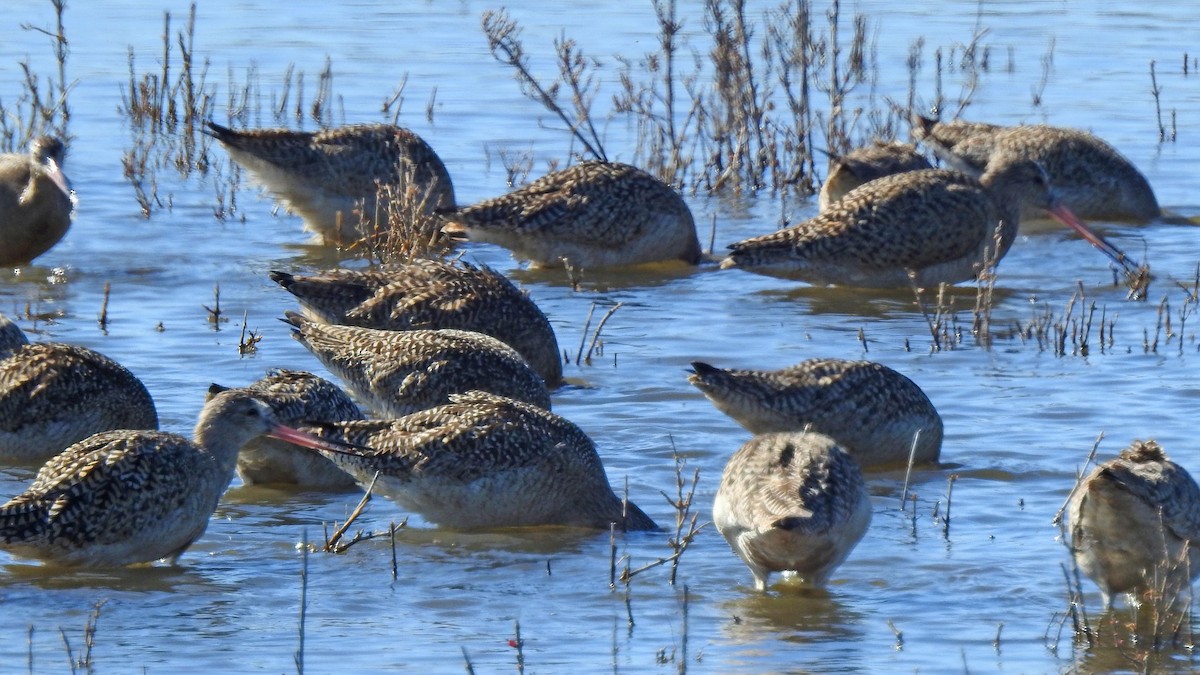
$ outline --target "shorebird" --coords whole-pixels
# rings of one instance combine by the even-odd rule
[[[495,338],[476,332],[451,329],[391,331],[317,323],[295,312],[286,312],[286,321],[294,326],[293,336],[311,352],[359,398],[380,414],[398,417],[449,402],[449,395],[477,389],[522,400],[546,409],[550,409],[550,398],[543,380],[512,348]]]
[[[304,220],[305,226],[328,245],[350,244],[387,227],[388,200],[378,200],[381,186],[395,186],[426,213],[442,208],[453,208],[455,203],[451,179],[442,161],[426,142],[410,130],[386,124],[354,125],[312,132],[271,129],[234,130],[208,121],[208,134],[216,138],[227,150],[234,161],[250,170],[271,193]]]
[[[1200,487],[1186,470],[1168,458],[1158,443],[1152,440],[1134,442],[1117,457],[1097,467],[1076,488],[1069,501],[1071,548],[1076,562],[1099,587],[1106,607],[1112,606],[1113,595],[1123,593],[1136,594],[1135,602],[1146,596],[1163,598],[1168,605],[1187,593],[1190,583],[1200,572]]]
[[[298,299],[306,315],[320,322],[386,330],[433,329],[450,328],[480,332],[498,339],[514,348],[542,377],[549,387],[557,386],[562,380],[562,358],[554,332],[547,318],[528,295],[501,274],[486,266],[475,266],[465,262],[418,259],[408,264],[363,270],[334,269],[303,277],[273,270],[270,277]]]
[[[1037,204],[1077,232],[1133,276],[1141,272],[1121,251],[1087,228],[1052,196],[1045,171],[1032,161],[1004,154],[994,157],[980,180],[957,171],[930,169],[897,174],[871,181],[848,193],[828,211],[800,224],[730,245],[731,253],[721,264],[721,269],[735,267],[762,274],[802,280],[815,285],[839,285],[882,288],[951,284],[975,278],[986,266],[1001,260],[1016,238],[1021,203]]]
[[[442,231],[452,238],[494,243],[511,250],[516,258],[529,260],[534,267],[561,267],[565,264],[586,269],[674,260],[696,265],[702,255],[691,211],[677,191],[649,174],[628,164],[599,161],[588,161],[549,174],[510,194],[444,213],[447,222]]]
[[[451,396],[450,403],[397,419],[344,422],[304,428],[315,434],[349,448],[318,450],[366,486],[375,478],[375,489],[439,527],[471,529],[547,525],[608,529],[611,523],[624,530],[649,530],[658,527],[641,509],[613,494],[601,461],[590,438],[571,422],[536,406],[500,396],[475,391]]]
[[[862,467],[907,463],[911,453],[914,463],[937,462],[943,437],[943,420],[924,392],[906,376],[875,362],[832,359],[810,359],[791,367],[774,371],[721,369],[702,362],[692,362],[692,372],[688,378],[718,409],[755,434],[810,431],[831,436]]]
[[[822,213],[852,189],[877,178],[910,171],[933,168],[929,161],[911,144],[876,140],[870,145],[852,150],[841,156],[831,156],[828,175],[819,193],[819,209]]]
[[[1038,162],[1046,171],[1061,203],[1082,219],[1144,223],[1159,217],[1161,212],[1152,188],[1139,170],[1113,147],[1093,134],[1081,130],[1043,125],[1002,126],[958,120],[942,122],[919,116],[913,118],[913,135],[955,169],[978,175],[982,173],[992,157],[999,153],[1007,153]],[[1046,214],[1037,203],[1025,203],[1021,215],[1022,219],[1045,218]]]
[[[31,141],[28,154],[7,153],[0,155],[0,266],[24,265],[47,251],[60,241],[69,229],[74,213],[76,198],[61,168],[64,160],[64,145],[58,138],[43,136]]]
[[[60,452],[72,444],[98,432],[120,429],[157,429],[158,423],[155,405],[143,383],[127,369],[102,354],[84,347],[59,343],[30,343],[21,329],[7,317],[0,315],[0,459],[23,462],[44,460]]]
[[[308,372],[282,369],[275,369],[253,384],[237,390],[248,392],[271,407],[276,419],[283,424],[294,427],[302,423],[312,423],[357,420],[364,418],[362,412],[350,397],[335,384]],[[244,484],[290,484],[305,488],[328,489],[349,489],[355,485],[354,479],[321,456],[295,444],[268,437],[257,437],[243,446],[237,460],[237,474]],[[230,389],[214,383],[209,389],[210,397]]]
[[[741,447],[727,463],[713,505],[713,522],[735,552],[751,570],[757,591],[765,591],[770,573],[777,571],[792,571],[809,584],[821,587],[862,538],[872,518],[871,503],[859,466],[831,438],[817,433],[775,433],[756,436]]]
[[[173,564],[203,532],[234,473],[237,454],[243,444],[261,433],[313,446],[325,443],[276,423],[269,407],[246,392],[225,392],[214,397],[204,405],[192,440],[167,432],[126,430],[102,432],[71,446],[44,465],[28,488],[0,507],[0,547],[16,555],[66,566],[115,567],[166,559]]]

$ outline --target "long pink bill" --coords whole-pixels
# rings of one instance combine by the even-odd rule
[[[1119,266],[1127,276],[1135,278],[1143,276],[1145,272],[1120,249],[1089,228],[1067,208],[1058,203],[1048,209],[1050,213],[1055,219],[1079,233],[1082,237],[1098,249],[1115,264]]]
[[[274,438],[316,450],[324,450],[340,454],[352,454],[357,455],[366,452],[374,452],[370,447],[320,438],[284,425],[278,425],[270,431],[267,435]]]

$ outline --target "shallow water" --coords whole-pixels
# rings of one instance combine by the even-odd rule
[[[903,475],[869,474],[875,507],[872,528],[823,593],[778,585],[765,597],[753,592],[751,576],[711,527],[684,554],[674,588],[660,567],[611,592],[608,535],[555,530],[465,534],[432,529],[415,517],[396,536],[397,577],[387,537],[358,544],[342,555],[308,556],[303,660],[307,670],[462,670],[468,659],[483,673],[515,668],[514,625],[519,620],[525,664],[531,672],[680,670],[700,672],[1097,671],[1137,669],[1116,650],[1071,645],[1069,626],[1056,638],[1067,594],[1061,566],[1068,558],[1052,521],[1098,433],[1105,432],[1099,455],[1112,456],[1134,438],[1156,437],[1183,466],[1200,468],[1189,434],[1198,397],[1196,319],[1180,323],[1184,294],[1174,283],[1196,276],[1196,229],[1164,223],[1135,228],[1100,223],[1100,228],[1135,256],[1144,251],[1157,277],[1148,303],[1127,303],[1100,255],[1066,231],[1046,229],[1021,237],[1000,266],[993,328],[1029,321],[1047,305],[1060,317],[1078,283],[1116,325],[1111,346],[1059,357],[1028,340],[1000,339],[987,351],[969,336],[973,288],[952,291],[965,339],[959,349],[931,353],[929,331],[910,294],[825,289],[704,266],[695,270],[588,276],[576,292],[561,273],[523,271],[499,248],[468,247],[467,258],[496,266],[520,280],[551,319],[563,348],[575,355],[590,306],[624,302],[603,329],[601,354],[565,369],[571,385],[554,394],[554,408],[594,437],[614,482],[662,525],[673,523],[674,512],[659,493],[675,491],[674,447],[700,475],[695,507],[707,518],[725,459],[750,435],[717,411],[684,380],[687,363],[697,359],[728,367],[778,368],[813,356],[875,359],[908,375],[926,390],[945,418],[944,466],[916,472],[917,518],[898,508]],[[40,339],[79,343],[100,350],[138,373],[157,400],[164,429],[188,432],[210,383],[247,384],[272,367],[323,370],[276,319],[295,304],[265,273],[336,265],[337,254],[305,245],[299,221],[250,188],[238,193],[239,219],[215,220],[213,180],[158,173],[163,207],[144,220],[120,165],[131,136],[117,111],[132,45],[140,70],[156,69],[164,9],[182,26],[186,2],[142,2],[73,4],[67,10],[73,139],[66,167],[80,198],[79,216],[66,239],[31,268],[0,278],[0,311],[49,317],[19,322]],[[94,603],[102,602],[92,658],[100,672],[290,671],[300,642],[301,540],[322,540],[324,524],[345,518],[358,494],[288,493],[241,486],[235,482],[204,535],[176,568],[67,573],[0,556],[0,669],[65,670],[62,630],[78,654]],[[982,77],[967,118],[1007,123],[1028,121],[1089,128],[1110,141],[1144,171],[1167,210],[1200,217],[1194,194],[1200,120],[1200,74],[1180,72],[1186,43],[1178,28],[1196,21],[1193,4],[1179,0],[1134,8],[1123,2],[857,3],[870,20],[880,69],[874,95],[906,100],[908,46],[920,35],[928,41],[920,94],[932,100],[931,48],[968,42],[978,21],[996,64]],[[379,105],[409,73],[401,121],[429,140],[446,162],[463,203],[505,192],[505,172],[488,148],[533,152],[535,176],[569,151],[567,139],[489,55],[478,23],[487,3],[393,3],[365,0],[331,9],[297,2],[282,14],[268,1],[199,5],[196,54],[210,62],[209,83],[224,90],[228,72],[257,64],[265,98],[290,61],[306,72],[309,92],[327,55],[333,62],[339,121],[379,121]],[[650,5],[579,2],[568,13],[541,2],[512,10],[538,67],[546,67],[551,40],[563,32],[608,63],[604,77],[616,77],[610,54],[639,55],[656,45]],[[691,200],[703,241],[715,215],[719,247],[813,213],[813,203],[781,207],[769,196],[732,203],[700,196]],[[39,72],[51,73],[47,40],[18,24],[50,25],[49,3],[21,2],[1,19],[0,98],[8,104],[19,92],[19,60],[28,55]],[[667,533],[639,533],[617,541],[633,568],[667,554]],[[1176,112],[1179,142],[1159,144],[1149,74],[1155,59],[1165,112]],[[358,524],[377,531],[408,515],[377,498]],[[604,131],[612,158],[631,158],[630,129],[615,120]],[[256,354],[241,357],[237,349],[242,314],[263,337]],[[1149,351],[1165,296],[1176,334]],[[1054,63],[1039,107],[1030,102],[1052,39]],[[28,469],[0,471],[0,493],[14,493],[29,479]],[[1189,651],[1167,647],[1158,657],[1175,669],[1194,667]],[[693,48],[707,50],[699,16],[684,13]],[[940,524],[950,474],[956,474],[949,532]],[[228,324],[206,321],[216,283]],[[97,324],[106,282],[112,284],[106,332]],[[1084,581],[1093,620],[1099,616],[1099,594]],[[960,81],[947,74],[947,98],[955,99]],[[432,123],[424,111],[436,86]]]

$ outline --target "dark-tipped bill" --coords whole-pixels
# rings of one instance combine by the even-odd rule
[[[1099,250],[1115,264],[1121,268],[1125,274],[1135,278],[1144,272],[1120,249],[1089,228],[1067,208],[1059,204],[1055,204],[1047,209],[1055,219],[1074,230],[1081,236]]]

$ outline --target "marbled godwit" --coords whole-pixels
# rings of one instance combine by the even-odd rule
[[[271,407],[274,416],[280,423],[294,427],[302,423],[313,423],[358,420],[363,418],[362,412],[350,397],[335,384],[308,372],[277,369],[249,386],[237,389],[248,392]],[[244,444],[237,458],[237,474],[245,484],[292,484],[306,488],[329,489],[348,489],[355,485],[354,479],[323,457],[291,443],[268,437],[258,437]],[[210,397],[228,389],[213,383],[209,389]]]
[[[496,339],[481,333],[451,329],[431,330],[387,331],[348,326],[321,324],[294,312],[286,312],[286,320],[294,326],[293,337],[307,348],[361,400],[381,414],[398,417],[449,402],[449,395],[477,389],[518,399],[548,409],[551,403],[543,379],[511,347]]]
[[[561,267],[564,259],[572,266],[586,269],[673,260],[696,264],[702,255],[690,209],[675,190],[640,169],[624,164],[590,160],[547,175],[507,195],[446,213],[444,232],[453,238],[494,243],[511,250],[516,258],[529,260],[534,267]]]
[[[841,156],[831,156],[828,175],[819,193],[819,210],[823,212],[851,190],[865,183],[885,176],[917,170],[933,168],[929,161],[911,144],[876,140],[870,145],[852,150]]]
[[[1111,606],[1114,594],[1123,593],[1149,594],[1173,603],[1187,588],[1200,571],[1200,487],[1185,469],[1167,458],[1161,447],[1154,441],[1135,441],[1117,457],[1099,466],[1078,485],[1069,502],[1071,546],[1076,562],[1100,588],[1106,606]]]
[[[1143,223],[1160,216],[1161,212],[1152,189],[1146,179],[1131,162],[1105,141],[1088,132],[1076,129],[1038,125],[1007,127],[958,120],[943,122],[917,116],[913,120],[913,135],[954,168],[979,176],[996,153],[1007,153],[1037,162],[1046,170],[1059,201],[1082,219]],[[1021,219],[1046,218],[1046,213],[1037,203],[1024,203]]]
[[[156,429],[158,424],[154,402],[142,382],[124,367],[99,353],[83,347],[58,343],[29,343],[21,329],[6,316],[0,316],[0,459],[20,461],[45,460],[80,440],[99,432],[120,429]]]
[[[237,131],[209,122],[209,133],[226,148],[233,160],[250,170],[265,187],[305,221],[305,226],[329,245],[351,243],[373,233],[376,227],[386,227],[386,220],[377,222],[375,214],[386,214],[388,205],[377,200],[380,185],[414,188],[416,204],[428,213],[440,208],[453,208],[455,204],[451,179],[442,161],[425,141],[407,129],[384,124],[355,125],[313,132],[301,132],[282,129],[260,129]]]
[[[655,530],[656,524],[632,502],[623,502],[612,491],[600,459],[590,438],[568,420],[533,405],[500,396],[475,391],[451,396],[451,403],[392,420],[371,420],[323,425],[308,430],[332,441],[351,444],[357,449],[319,451],[367,486],[378,472],[375,489],[436,525],[458,529],[553,525],[608,529],[611,522],[626,530]]]
[[[436,329],[450,328],[480,332],[498,339],[514,348],[542,377],[550,387],[558,386],[562,377],[562,359],[553,329],[546,317],[528,296],[501,274],[485,266],[477,267],[461,261],[449,262],[419,259],[409,264],[366,270],[335,269],[308,276],[296,276],[281,272],[271,272],[270,277],[299,299],[306,314],[317,321],[385,330]]]
[[[735,552],[753,572],[756,590],[765,591],[771,571],[793,571],[809,584],[822,586],[865,534],[871,519],[871,503],[859,466],[833,440],[819,433],[760,434],[743,445],[727,463],[713,505],[713,522]]]
[[[879,363],[833,359],[810,359],[791,367],[776,371],[719,369],[702,362],[692,362],[693,371],[688,378],[716,407],[753,433],[812,431],[830,436],[864,468],[875,465],[907,463],[912,452],[914,463],[937,462],[943,437],[943,421],[924,392],[907,377]]]
[[[1008,155],[998,155],[979,181],[959,171],[919,170],[877,179],[851,191],[824,213],[803,223],[730,245],[731,253],[721,264],[722,269],[736,267],[763,274],[803,280],[813,284],[870,287],[905,287],[914,282],[921,287],[935,287],[941,283],[956,283],[976,277],[987,261],[997,261],[1007,253],[1017,234],[1021,202],[1037,204],[1074,229],[1132,275],[1135,267],[1120,251],[1094,233],[1053,199],[1045,173],[1036,163]]]
[[[192,442],[176,434],[154,431],[112,431],[99,433],[69,447],[44,465],[27,490],[0,507],[0,546],[17,555],[70,566],[122,566],[166,558],[173,563],[204,531],[219,500],[234,475],[236,457],[243,443],[265,432],[292,442],[319,445],[323,442],[277,424],[268,406],[245,392],[225,392],[214,397],[203,407]]]
[[[26,264],[47,251],[62,239],[71,224],[76,199],[61,168],[64,158],[64,147],[60,139],[44,136],[32,140],[28,154],[0,154],[0,265],[9,266]]]

